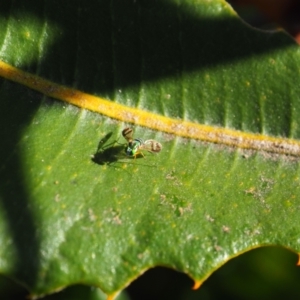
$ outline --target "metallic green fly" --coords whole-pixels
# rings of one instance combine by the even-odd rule
[[[152,139],[146,140],[145,141],[139,138],[133,138],[133,129],[128,127],[129,128],[125,128],[122,132],[123,137],[125,138],[128,143],[127,147],[125,148],[125,152],[127,156],[134,157],[135,159],[138,155],[142,155],[144,157],[143,151],[147,151],[153,153],[159,153],[162,149],[162,145],[158,142]]]

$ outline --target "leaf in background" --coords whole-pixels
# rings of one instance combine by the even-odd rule
[[[23,283],[35,295],[45,294],[78,282],[99,287],[112,297],[145,270],[156,265],[165,265],[187,273],[199,284],[227,260],[250,249],[268,244],[282,245],[299,252],[298,234],[299,176],[297,157],[229,147],[169,135],[159,130],[155,132],[149,128],[135,127],[135,137],[154,139],[164,144],[161,154],[134,159],[123,157],[121,131],[128,125],[47,97],[18,84],[2,80],[0,90],[1,104],[1,198],[0,239],[1,272]],[[158,119],[165,117],[213,126],[217,133],[229,129],[237,130],[238,136],[259,132],[260,146],[268,140],[268,135],[297,140],[299,136],[299,47],[284,33],[261,32],[244,25],[224,1],[170,1],[63,1],[44,2],[31,0],[25,4],[8,1],[1,5],[0,58],[14,66],[64,86],[83,91],[138,110],[155,113]],[[95,156],[100,140],[110,137],[103,146],[103,156],[95,162]],[[40,81],[29,78],[31,85],[39,89]],[[291,140],[291,150],[296,142]]]

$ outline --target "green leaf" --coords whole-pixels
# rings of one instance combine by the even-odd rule
[[[185,272],[199,284],[217,268],[236,255],[263,245],[280,245],[299,252],[298,225],[299,187],[298,152],[293,152],[299,145],[299,48],[284,32],[262,32],[249,27],[240,20],[226,2],[220,0],[208,1],[177,0],[145,1],[56,1],[46,2],[31,0],[24,4],[6,0],[1,6],[0,25],[1,59],[9,64],[58,84],[111,100],[113,113],[117,113],[113,102],[138,109],[126,120],[140,124],[141,114],[152,120],[150,128],[135,126],[134,137],[158,140],[164,147],[158,155],[147,153],[134,159],[125,155],[126,142],[121,133],[128,124],[46,97],[55,89],[49,84],[44,94],[31,90],[24,84],[41,91],[39,78],[31,77],[22,85],[2,79],[0,88],[1,149],[0,271],[25,285],[33,295],[39,296],[76,283],[98,286],[112,298],[136,277],[152,266],[163,265]],[[247,135],[251,141],[257,133],[257,147],[229,148],[224,137],[216,140],[216,144],[176,136],[165,133],[157,122],[167,116],[170,124],[188,120],[187,127],[192,133],[194,124],[210,125],[217,137],[228,131],[237,133],[237,139]],[[283,139],[287,142],[294,156],[272,153]],[[27,75],[21,72],[12,79],[3,67],[1,75],[21,83]],[[273,138],[273,149],[266,149],[262,146]]]

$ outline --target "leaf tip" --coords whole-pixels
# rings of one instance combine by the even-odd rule
[[[300,254],[298,254],[298,260],[296,266],[300,266]]]
[[[106,300],[114,300],[115,298],[119,293],[120,292],[115,292],[115,293],[108,295],[107,296]]]
[[[194,290],[198,289],[201,285],[202,285],[203,281],[198,280],[200,281],[195,280],[194,282],[194,286],[191,288]]]

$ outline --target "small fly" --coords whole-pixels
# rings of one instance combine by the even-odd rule
[[[135,159],[138,155],[142,155],[144,157],[143,151],[147,151],[153,153],[159,153],[162,149],[162,145],[158,142],[152,139],[150,139],[145,141],[139,138],[133,138],[133,129],[131,128],[125,128],[122,132],[123,137],[125,138],[128,143],[127,147],[125,148],[125,152],[127,156],[134,157]]]

